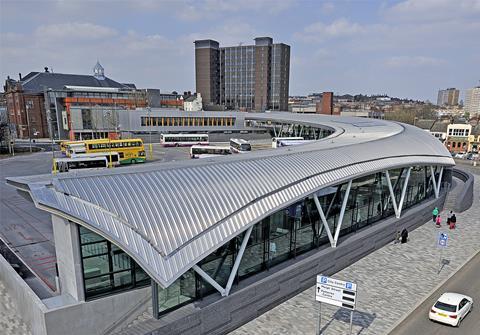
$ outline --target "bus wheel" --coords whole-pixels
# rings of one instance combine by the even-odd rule
[[[133,158],[131,161],[131,164],[135,164],[136,162],[135,158],[134,160]]]

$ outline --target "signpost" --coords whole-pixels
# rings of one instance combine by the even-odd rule
[[[353,314],[356,304],[357,285],[352,282],[344,281],[321,275],[317,275],[316,294],[316,301],[319,301],[320,305],[319,310],[318,334],[320,334],[321,328],[321,304],[322,302],[351,310],[350,319],[350,335],[352,331]]]
[[[439,268],[438,273],[440,273],[442,266],[443,249],[447,247],[448,243],[448,237],[447,233],[441,232],[438,234],[437,246],[440,250],[439,264]]]

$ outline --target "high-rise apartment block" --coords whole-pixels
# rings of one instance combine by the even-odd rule
[[[288,111],[290,46],[282,43],[273,43],[273,39],[269,37],[255,38],[255,45],[242,45],[230,47],[220,47],[218,42],[213,40],[195,40],[196,91],[202,95],[203,103],[205,109],[221,108],[259,111],[272,110]]]
[[[437,103],[438,106],[454,106],[458,105],[459,95],[459,90],[455,88],[448,88],[444,90],[439,90],[438,94]]]
[[[469,89],[466,90],[465,99],[464,111],[470,113],[471,115],[476,113],[480,113],[480,86],[477,87]]]

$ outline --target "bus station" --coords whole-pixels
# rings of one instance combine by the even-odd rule
[[[32,201],[37,208],[51,215],[57,257],[59,294],[46,300],[32,298],[32,302],[24,312],[25,318],[38,333],[101,334],[113,325],[119,329],[130,321],[134,311],[149,310],[153,318],[129,327],[129,331],[140,334],[154,332],[173,334],[192,333],[211,334],[231,331],[314,284],[318,273],[332,274],[393,240],[396,231],[406,228],[412,230],[427,221],[434,206],[441,208],[452,177],[453,159],[442,143],[428,133],[411,126],[382,120],[282,113],[232,113],[229,119],[242,120],[243,126],[269,133],[275,138],[296,137],[306,142],[295,145],[279,145],[274,149],[193,160],[145,164],[120,168],[59,174],[8,178],[7,182]],[[228,130],[230,124],[218,125],[218,130]]]

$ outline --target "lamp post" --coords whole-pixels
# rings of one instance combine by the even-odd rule
[[[149,145],[150,159],[153,160],[153,154],[152,137],[152,123],[153,123],[150,116],[151,114],[151,107],[147,107],[148,114],[147,121],[149,125]]]
[[[26,109],[27,127],[28,131],[29,145],[29,150],[31,154],[32,152],[32,146],[31,137],[30,124],[29,111],[32,105],[32,101],[30,100],[28,100],[26,105]]]
[[[108,111],[106,111],[104,115],[107,120],[108,124],[107,135],[108,139],[109,155],[109,168],[112,168],[113,166],[112,162],[111,147],[111,143],[110,132],[112,124],[111,113]]]

